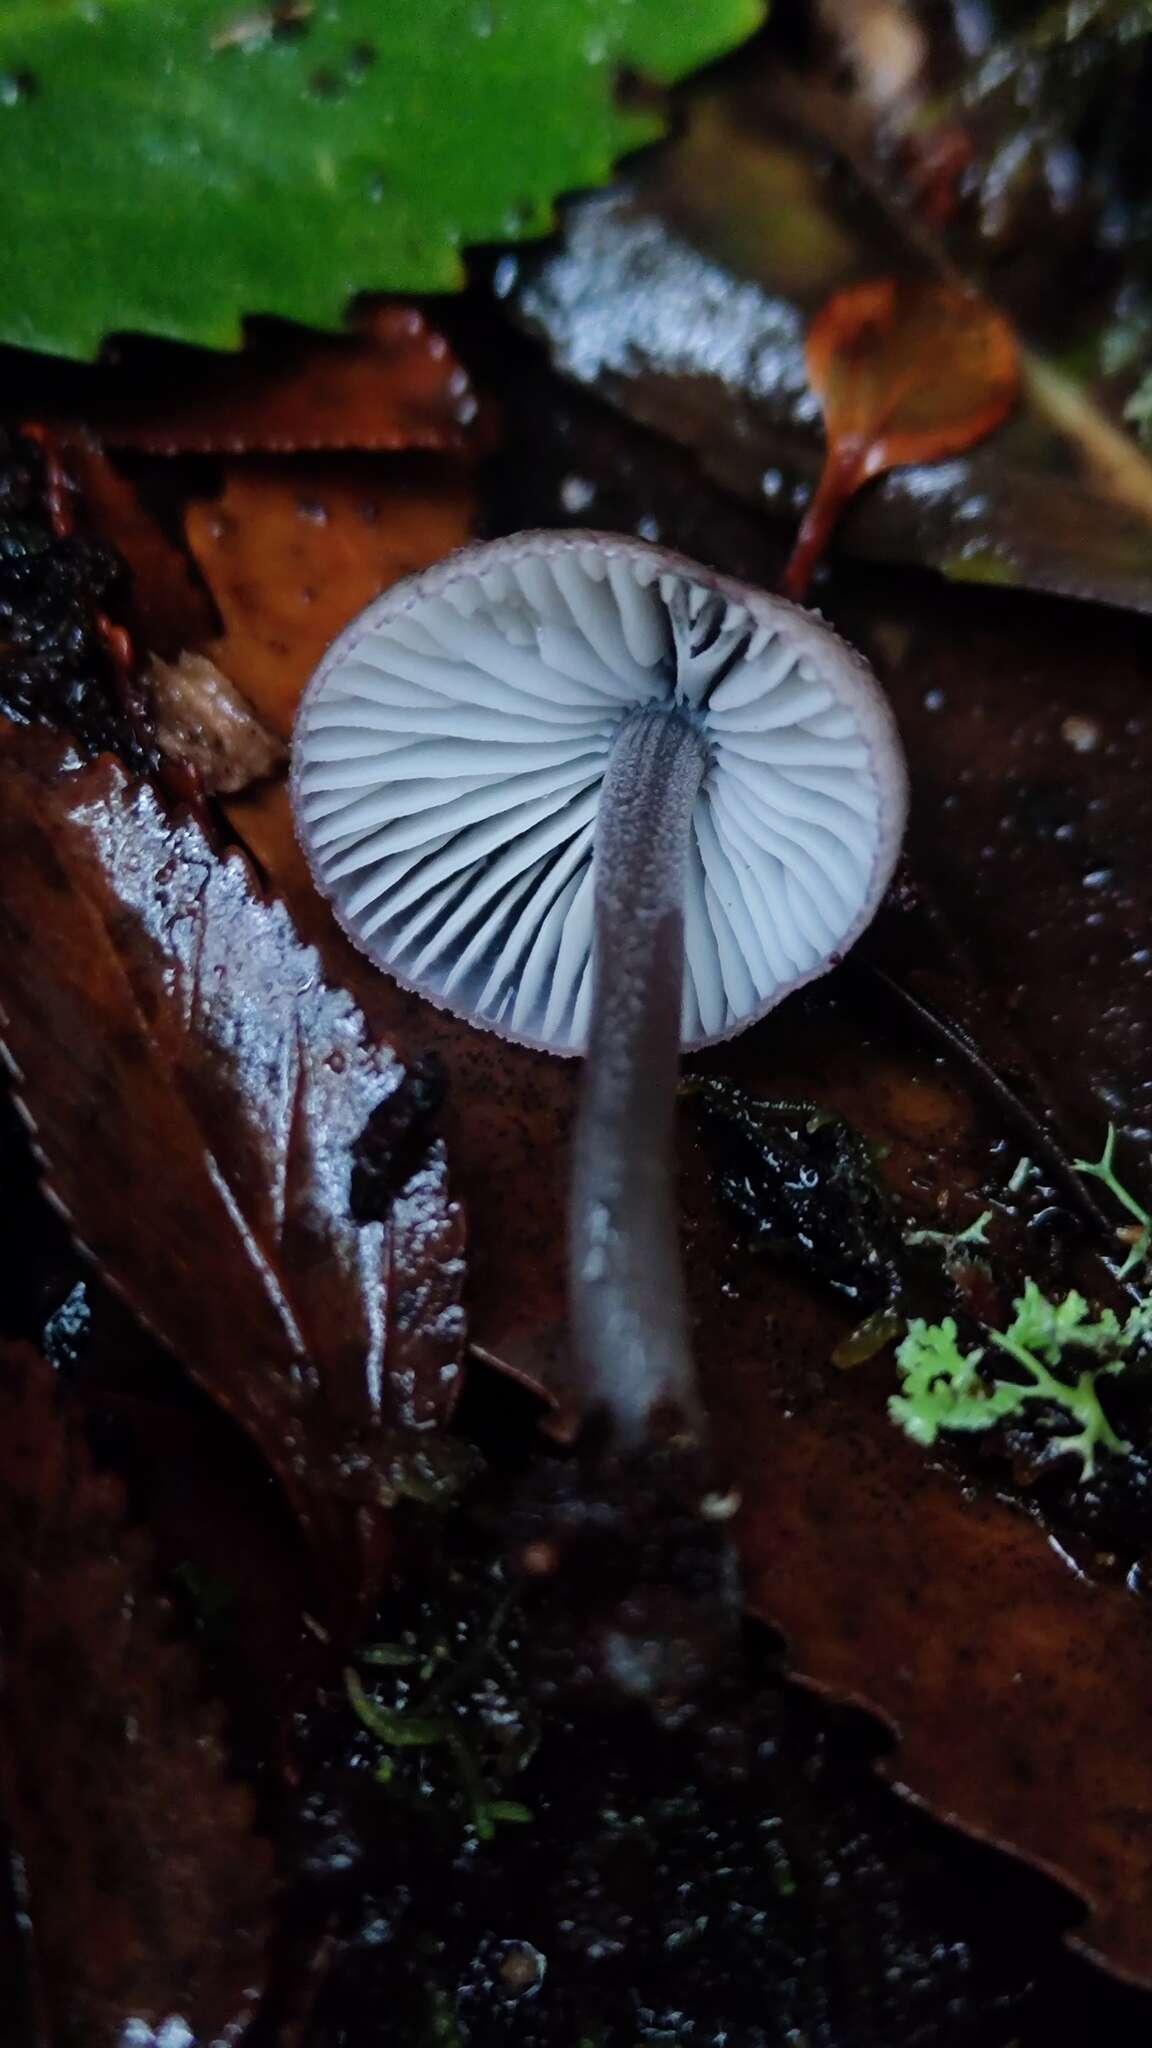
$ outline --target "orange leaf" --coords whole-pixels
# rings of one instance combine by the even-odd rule
[[[239,465],[230,472],[222,499],[193,505],[187,517],[187,538],[215,599],[226,629],[223,638],[203,648],[252,702],[270,729],[287,739],[301,690],[329,643],[368,601],[401,577],[428,565],[468,540],[473,509],[472,486],[460,471],[390,466],[386,473],[349,474],[349,465],[267,462]]]
[[[1010,324],[988,301],[948,283],[882,279],[851,287],[831,298],[810,327],[805,351],[809,382],[823,409],[827,438],[826,464],[802,525],[784,580],[786,594],[801,600],[845,504],[866,481],[894,467],[933,462],[962,452],[1001,425],[1016,400],[1019,378],[1017,343]]]

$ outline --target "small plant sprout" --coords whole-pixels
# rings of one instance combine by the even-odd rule
[[[475,1023],[539,1049],[585,1056],[573,1152],[569,1272],[570,1328],[579,1379],[621,1453],[639,1450],[656,1433],[687,1444],[702,1435],[677,1232],[674,1159],[675,1095],[680,1051],[731,1037],[838,962],[878,909],[903,835],[906,774],[891,715],[865,663],[814,616],[646,543],[595,533],[532,533],[467,550],[376,600],[332,647],[305,695],[294,735],[293,796],[297,828],[318,884],[350,936],[387,973]]]
[[[1148,1265],[1152,1248],[1152,1215],[1120,1182],[1114,1170],[1116,1135],[1115,1126],[1110,1124],[1101,1158],[1096,1162],[1079,1159],[1073,1163],[1080,1173],[1100,1181],[1133,1220],[1133,1224],[1118,1226],[1117,1236],[1128,1245],[1127,1255],[1116,1271],[1116,1278],[1124,1280]]]

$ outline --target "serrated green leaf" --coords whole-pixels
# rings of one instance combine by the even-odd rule
[[[31,348],[92,355],[109,331],[138,331],[223,347],[239,345],[244,316],[269,313],[325,327],[338,324],[350,298],[364,290],[437,292],[463,283],[462,249],[547,232],[558,193],[606,181],[617,157],[660,133],[656,114],[620,103],[616,84],[625,70],[669,83],[749,35],[764,17],[763,0],[298,0],[187,0],[180,8],[139,0],[0,0],[0,190],[4,195],[5,282],[0,337]]]

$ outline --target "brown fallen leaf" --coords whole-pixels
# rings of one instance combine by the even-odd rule
[[[324,984],[316,954],[300,941],[285,906],[261,899],[241,855],[219,856],[194,820],[170,821],[150,787],[132,784],[113,760],[71,769],[58,743],[9,727],[0,736],[0,1033],[49,1188],[80,1241],[137,1313],[259,1444],[346,1586],[371,1575],[383,1508],[412,1476],[413,1444],[396,1432],[425,1429],[451,1410],[462,1349],[462,1217],[448,1193],[443,1145],[437,1141],[395,1197],[388,1221],[359,1226],[349,1214],[352,1147],[374,1108],[407,1082],[389,1045],[372,1039],[352,998]]]
[[[59,1409],[55,1373],[29,1348],[0,1350],[0,1630],[4,1648],[0,1738],[6,1751],[9,1823],[26,1881],[26,1943],[44,2040],[56,2048],[153,2048],[175,2039],[222,2048],[240,2038],[262,1989],[273,1869],[270,1846],[252,1834],[253,1803],[246,1790],[230,1778],[216,1713],[202,1699],[198,1669],[156,1590],[149,1541],[127,1527],[120,1484],[97,1471]]]
[[[243,691],[272,730],[287,739],[300,691],[331,640],[368,601],[401,577],[426,566],[470,538],[475,489],[465,474],[453,468],[373,467],[349,473],[349,465],[263,462],[231,467],[221,499],[193,504],[187,516],[188,541],[224,619],[224,637],[203,647]]]
[[[57,377],[54,425],[83,430],[103,446],[165,456],[192,454],[268,454],[319,451],[467,450],[476,440],[480,408],[470,380],[449,346],[414,306],[385,304],[368,311],[355,334],[332,338],[271,322],[257,327],[244,350],[234,355],[164,343],[126,345],[121,362],[72,373],[72,389],[62,400]]]
[[[731,1443],[748,1491],[741,1543],[748,1603],[786,1635],[794,1669],[823,1694],[864,1704],[889,1726],[899,1745],[882,1765],[885,1776],[940,1816],[1025,1858],[1068,1886],[1089,1910],[1069,1937],[1077,1948],[1136,1982],[1152,1983],[1152,1635],[1136,1597],[1120,1586],[1091,1584],[1079,1575],[1026,1513],[983,1492],[974,1497],[892,1430],[870,1389],[782,1425],[772,1400],[755,1399],[744,1369]]]
[[[828,301],[809,329],[805,350],[808,381],[823,410],[827,444],[823,472],[803,520],[782,584],[788,597],[801,600],[847,501],[868,481],[893,468],[938,461],[968,449],[1002,424],[1015,403],[1019,385],[1018,348],[1009,321],[989,302],[952,284],[892,278],[861,283],[839,292]]]
[[[203,790],[230,795],[284,768],[287,749],[263,725],[229,679],[207,657],[184,650],[175,662],[164,662],[153,656],[149,670],[156,743],[162,754],[195,773]]]

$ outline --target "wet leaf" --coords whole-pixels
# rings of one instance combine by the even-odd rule
[[[467,376],[448,345],[415,307],[385,304],[363,317],[355,334],[341,337],[308,336],[288,327],[259,325],[242,352],[231,357],[163,344],[127,349],[117,363],[72,373],[76,399],[64,397],[60,425],[83,430],[104,446],[164,456],[187,454],[268,454],[348,449],[367,451],[411,449],[462,450],[476,439],[478,403]],[[60,409],[60,373],[50,382]]]
[[[57,1406],[55,1374],[29,1349],[0,1352],[0,1626],[4,1647],[0,1731],[10,1762],[7,1787],[10,1823],[27,1882],[28,1946],[52,2048],[121,2048],[130,2039],[145,2048],[171,2038],[219,2048],[239,2039],[262,1987],[273,1861],[268,1846],[252,1834],[252,1798],[230,1775],[217,1714],[204,1703],[196,1661],[175,1635],[170,1611],[157,1594],[149,1541],[127,1527],[119,1484],[96,1471]]]
[[[1,748],[0,1006],[6,1050],[53,1196],[104,1273],[206,1388],[255,1438],[347,1585],[370,1568],[380,1510],[421,1463],[397,1432],[443,1419],[455,1396],[461,1349],[462,1218],[447,1192],[443,1145],[435,1140],[394,1200],[388,1220],[359,1226],[349,1214],[353,1146],[374,1108],[407,1083],[402,1065],[341,989],[327,987],[282,904],[263,901],[241,856],[220,857],[191,818],[171,823],[150,787],[131,784],[113,761],[69,769],[56,746],[10,728]],[[359,1507],[363,1558],[349,1537]]]
[[[224,623],[223,637],[205,647],[275,733],[288,738],[299,693],[330,642],[368,601],[400,577],[426,566],[469,538],[475,487],[461,471],[422,467],[353,469],[333,463],[268,462],[231,467],[221,499],[193,504],[187,518],[188,542],[211,590]]]
[[[838,176],[828,176],[829,158],[847,139],[831,129],[805,140],[791,82],[766,51],[720,84],[710,78],[684,96],[682,134],[629,171],[611,191],[566,206],[562,236],[544,253],[508,258],[500,277],[524,324],[543,337],[558,368],[642,424],[689,448],[709,477],[759,511],[771,510],[790,530],[820,471],[819,418],[805,375],[804,330],[830,296],[866,278],[923,270],[923,255],[838,155]],[[1051,373],[1032,356],[1018,412],[993,439],[938,467],[893,471],[855,502],[843,527],[843,548],[871,560],[930,563],[965,583],[1014,584],[1152,610],[1152,470],[1103,391]],[[587,477],[578,446],[571,451],[573,475]],[[759,567],[748,564],[753,580],[765,581],[763,539]],[[1047,331],[1029,318],[1027,329],[1044,343]],[[1063,346],[1063,327],[1057,324],[1050,346]]]
[[[574,1064],[501,1041],[428,1004],[381,974],[342,934],[313,882],[293,831],[287,789],[275,782],[228,802],[230,824],[288,905],[297,930],[318,950],[326,976],[351,992],[373,1034],[394,1045],[408,1070],[433,1053],[441,1063],[449,1084],[443,1124],[452,1162],[453,1185],[467,1209],[469,1247],[468,1316],[470,1344],[479,1354],[532,1385],[562,1392],[566,1382],[565,1228],[568,1138],[577,1080]]]
[[[108,332],[140,332],[233,348],[245,313],[266,313],[323,326],[338,325],[348,300],[362,290],[433,291],[460,287],[467,245],[548,231],[557,193],[605,181],[615,157],[661,132],[652,108],[621,104],[615,82],[625,68],[669,82],[753,32],[763,17],[758,0],[711,0],[707,8],[654,0],[585,0],[580,9],[528,0],[460,7],[457,0],[351,0],[293,9],[196,0],[163,17],[141,0],[126,0],[112,9],[6,10],[0,30],[0,68],[7,82],[0,150],[12,292],[2,332],[21,346],[74,355],[94,354]]]
[[[938,461],[965,451],[1000,425],[1015,405],[1019,383],[1018,350],[1010,323],[988,302],[953,285],[888,278],[859,284],[833,296],[809,329],[805,354],[810,384],[823,409],[827,446],[822,476],[805,515],[783,582],[787,595],[802,600],[840,514],[862,485],[890,469]]]

